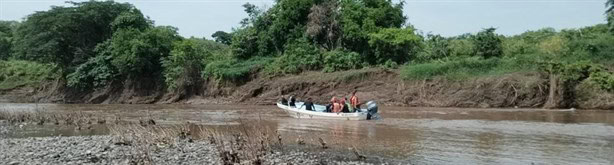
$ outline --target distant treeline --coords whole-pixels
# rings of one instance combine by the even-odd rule
[[[606,90],[614,90],[614,78],[609,70],[614,64],[614,0],[607,0],[606,17],[609,23],[582,28],[557,31],[550,27],[513,36],[498,35],[495,28],[486,28],[476,34],[468,34],[452,37],[421,33],[408,23],[402,11],[405,2],[395,3],[389,0],[279,0],[270,8],[261,8],[248,3],[243,6],[248,16],[240,22],[240,26],[229,32],[218,31],[212,35],[215,41],[199,38],[185,38],[178,35],[176,27],[158,26],[131,4],[107,1],[68,2],[67,7],[55,6],[49,10],[37,12],[26,17],[23,22],[0,21],[0,90],[47,80],[56,80],[71,88],[83,90],[90,90],[117,82],[127,81],[153,83],[159,82],[172,91],[185,91],[201,85],[204,81],[212,81],[236,83],[248,81],[252,76],[279,76],[310,71],[331,72],[369,67],[401,68],[401,74],[406,80],[440,77],[453,79],[516,72],[542,72],[559,75],[563,81],[572,84],[587,80]]]

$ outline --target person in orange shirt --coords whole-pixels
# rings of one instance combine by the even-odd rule
[[[358,110],[359,106],[359,101],[356,95],[355,95],[357,91],[355,90],[352,92],[352,96],[350,98],[350,103],[353,108],[353,109]]]

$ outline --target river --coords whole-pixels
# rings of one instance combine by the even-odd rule
[[[614,164],[614,111],[584,110],[503,109],[416,108],[410,107],[380,107],[381,119],[372,121],[303,120],[288,117],[285,113],[273,106],[223,105],[97,105],[33,104],[0,104],[0,111],[13,111],[82,112],[135,121],[141,118],[151,118],[162,124],[174,124],[188,122],[206,126],[235,125],[243,123],[254,123],[275,129],[286,139],[295,139],[300,138],[312,142],[321,137],[341,150],[356,146],[364,154],[376,158],[416,164]],[[105,129],[80,130],[57,128],[50,126],[32,126],[10,133],[12,137],[71,135],[85,135],[106,134]]]

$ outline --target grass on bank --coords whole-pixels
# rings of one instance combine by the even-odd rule
[[[480,57],[454,58],[445,60],[428,62],[426,63],[412,64],[408,64],[401,68],[400,74],[403,79],[408,80],[414,80],[431,79],[437,77],[442,77],[451,80],[462,80],[474,77],[489,76],[494,76],[517,72],[526,72],[537,71],[538,67],[537,62],[536,64],[537,59],[535,56],[527,55],[521,55],[513,57],[493,58],[484,59]]]
[[[0,89],[11,89],[22,86],[32,85],[34,86],[45,80],[50,80],[54,79],[57,75],[53,71],[54,66],[30,61],[14,60],[10,60],[8,61],[0,61]]]
[[[203,77],[212,77],[217,80],[225,82],[234,82],[245,81],[245,79],[249,77],[250,74],[255,73],[262,69],[265,66],[273,61],[273,58],[267,57],[255,57],[248,60],[244,60],[244,61],[231,58],[232,59],[226,59],[216,60],[208,63],[203,73]]]

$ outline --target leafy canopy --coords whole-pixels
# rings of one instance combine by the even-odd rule
[[[15,44],[13,48],[15,55],[18,59],[31,60],[42,62],[51,62],[56,63],[65,74],[74,67],[86,61],[91,57],[95,55],[94,50],[96,45],[110,38],[113,34],[113,30],[110,25],[119,15],[126,12],[137,11],[131,4],[125,3],[119,3],[111,1],[87,1],[85,2],[66,2],[71,5],[66,7],[56,6],[47,11],[40,11],[28,16],[25,20],[17,29],[15,33]]]

